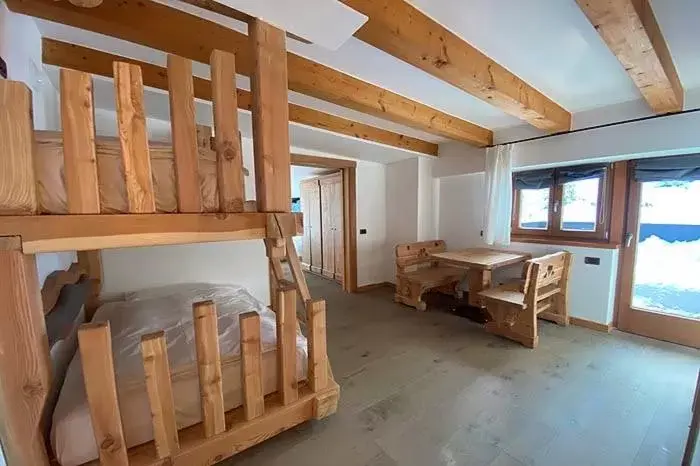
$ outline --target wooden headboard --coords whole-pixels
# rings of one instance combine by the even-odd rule
[[[88,277],[87,271],[83,270],[79,263],[72,263],[68,270],[57,270],[48,275],[41,290],[42,302],[44,315],[47,315],[54,307],[58,301],[62,288],[68,284],[75,284],[83,277]]]

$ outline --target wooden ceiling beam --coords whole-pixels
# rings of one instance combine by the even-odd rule
[[[144,85],[166,91],[168,90],[167,69],[159,66],[56,40],[44,38],[42,42],[43,63],[73,69],[109,78],[113,78],[112,63],[116,61],[132,63],[141,66]],[[427,155],[437,156],[438,148],[436,144],[375,127],[309,108],[289,103],[289,121],[307,126],[313,127],[363,140],[382,144]],[[212,101],[211,82],[202,78],[194,77],[194,96],[199,99]],[[238,108],[251,111],[251,93],[243,89],[237,89]]]
[[[659,114],[682,111],[683,106],[684,92],[669,50],[648,0],[577,0],[579,6],[605,42],[621,63],[654,112]]]
[[[570,131],[571,117],[569,112],[512,73],[404,0],[342,0],[345,4],[369,17],[368,21],[355,33],[355,37],[448,83],[540,129],[555,131]]]
[[[29,15],[118,38],[208,64],[211,50],[219,49],[236,54],[237,72],[250,77],[253,69],[253,61],[248,36],[215,23],[161,4],[146,0],[122,0],[118,2],[105,2],[98,7],[88,9],[74,6],[65,1],[45,0],[6,0],[8,7],[14,12]],[[490,145],[494,136],[490,130],[471,123],[292,53],[287,53],[288,77],[288,86],[291,90],[444,137],[480,146]]]

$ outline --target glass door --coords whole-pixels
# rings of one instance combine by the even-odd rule
[[[620,284],[621,300],[617,325],[620,330],[694,347],[700,347],[700,181],[667,180],[663,181],[632,181],[629,190],[626,241],[623,245]]]

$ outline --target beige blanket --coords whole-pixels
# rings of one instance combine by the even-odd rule
[[[60,132],[36,131],[37,141],[35,168],[37,177],[39,209],[40,213],[67,214],[67,199],[64,172],[62,136]],[[101,137],[96,140],[98,177],[101,207],[101,213],[128,213],[127,200],[119,142],[117,138]],[[150,142],[150,152],[157,213],[173,213],[177,211],[176,188],[174,158],[171,145],[166,143]],[[216,170],[216,153],[209,148],[199,147],[199,173],[203,212],[217,212],[219,207]],[[246,202],[246,211],[256,210],[253,202]]]

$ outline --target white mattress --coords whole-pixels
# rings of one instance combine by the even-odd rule
[[[217,304],[220,351],[222,355],[222,366],[225,410],[229,410],[241,405],[239,314],[255,310],[261,317],[261,336],[263,348],[263,387],[266,395],[276,391],[277,375],[275,314],[238,285],[184,284],[133,293],[127,296],[125,301],[105,304],[99,308],[94,317],[95,322],[110,321],[118,396],[126,444],[130,447],[153,440],[153,434],[140,350],[140,337],[147,333],[164,330],[167,342],[178,428],[182,428],[201,422],[201,413],[192,321],[192,302],[212,300]],[[76,466],[98,458],[83,381],[79,351],[71,361],[53,416],[51,442],[57,459],[62,466]],[[302,380],[306,378],[307,346],[305,337],[297,333],[297,379]]]

